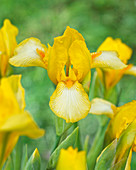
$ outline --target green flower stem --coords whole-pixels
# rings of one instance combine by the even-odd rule
[[[104,116],[103,116],[101,120],[99,129],[98,130],[94,140],[91,148],[87,156],[87,160],[88,170],[93,170],[95,167],[96,162],[97,158],[103,149],[103,144],[104,140],[105,132],[107,128],[108,122],[108,118]]]
[[[79,152],[81,149],[82,151],[82,146],[80,138],[80,131],[78,131],[78,135],[77,144]],[[78,122],[75,122],[74,124],[74,128],[75,130],[78,126]]]

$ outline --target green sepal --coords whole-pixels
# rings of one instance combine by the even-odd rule
[[[55,168],[57,163],[60,152],[60,151],[62,148],[66,149],[70,146],[73,146],[73,148],[77,147],[78,134],[79,128],[78,126],[75,130],[74,128],[74,131],[60,144],[55,150],[50,157],[48,164],[47,170],[48,169],[50,169]]]

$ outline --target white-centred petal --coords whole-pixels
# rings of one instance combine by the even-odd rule
[[[9,59],[9,63],[15,66],[22,67],[37,66],[45,68],[45,66],[44,62],[41,57],[37,52],[37,49],[43,52],[44,53],[45,53],[45,49],[46,47],[42,44],[41,44],[40,40],[39,40],[35,38],[29,38],[25,40],[16,47],[15,51],[15,55],[11,58]]]
[[[118,57],[118,53],[114,51],[102,51],[100,55],[96,57],[95,56],[92,60],[92,64],[91,67],[94,68],[98,67],[103,68],[119,69],[122,69],[127,67],[128,66],[124,64]]]
[[[81,84],[77,82],[74,83],[70,88],[66,86],[67,85],[63,82],[60,82],[57,86],[57,87],[50,99],[50,103],[49,104],[52,111],[58,116],[66,120],[66,122],[76,122],[86,117],[90,109],[90,102],[88,96],[84,90]]]
[[[106,115],[111,118],[115,115],[116,111],[116,106],[113,104],[105,100],[98,98],[96,98],[92,100],[91,103],[91,107],[89,113],[99,115]]]

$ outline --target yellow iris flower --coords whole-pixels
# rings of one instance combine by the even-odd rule
[[[105,139],[105,144],[106,146],[111,143],[115,138],[119,139],[121,135],[124,131],[125,130],[129,128],[130,131],[127,140],[123,141],[126,143],[124,144],[122,144],[124,148],[124,152],[127,147],[131,147],[131,149],[129,153],[129,155],[125,169],[126,170],[130,170],[131,168],[130,163],[131,165],[132,151],[136,152],[136,135],[134,139],[133,136],[135,135],[136,123],[136,116],[135,112],[136,108],[136,101],[132,101],[122,106],[118,107],[117,106],[115,110],[114,108],[114,116],[110,121],[106,132]],[[121,153],[120,151],[120,158],[123,154],[122,151]],[[131,143],[132,139],[133,141],[133,146]],[[129,126],[131,123],[131,129]]]
[[[40,137],[44,135],[44,130],[38,128],[37,124],[34,121],[28,112],[24,110],[25,107],[24,90],[21,85],[21,76],[19,75],[15,75],[7,78],[2,78],[0,82],[0,168],[1,168],[3,164],[13,149],[19,138],[19,136],[27,136],[31,138],[36,138]]]
[[[116,110],[114,110],[114,116],[110,121],[109,125],[107,129],[106,136],[106,142],[109,143],[116,138],[119,138],[124,129],[126,129],[129,125],[131,123],[134,121],[136,122],[136,113],[135,115],[136,107],[136,101],[131,101],[133,102],[130,102],[122,106],[116,108]],[[133,151],[135,151],[136,153],[136,137],[134,143],[133,147]]]
[[[63,35],[55,38],[53,46],[48,45],[48,48],[44,45],[36,38],[30,38],[25,40],[16,47],[15,51],[15,55],[10,59],[10,63],[15,66],[22,66],[26,67],[31,66],[39,66],[47,69],[48,75],[52,82],[57,85],[56,89],[50,99],[50,103],[49,104],[52,111],[58,116],[66,120],[66,122],[75,122],[86,117],[91,107],[91,104],[89,100],[88,96],[83,87],[82,83],[86,77],[89,73],[91,68],[99,67],[101,68],[122,69],[126,67],[126,66],[118,57],[116,52],[112,51],[101,51],[97,53],[90,53],[86,45],[85,41],[83,37],[79,32],[74,29],[67,27]]]
[[[12,26],[11,22],[7,19],[4,20],[4,24],[3,26],[0,30],[0,72],[1,76],[5,76],[5,75],[7,72],[8,66],[8,62],[9,58],[13,55],[15,47],[17,46],[16,37],[18,33],[18,29],[13,25]]]
[[[70,146],[67,150],[63,149],[61,149],[60,154],[57,165],[56,170],[87,170],[86,156],[86,152],[84,151],[80,151],[79,153],[77,149],[78,148],[74,149]]]
[[[106,89],[109,89],[115,86],[120,80],[124,74],[127,74],[136,76],[136,66],[134,66],[131,64],[129,64],[128,67],[118,70],[104,69],[102,70],[98,68],[96,69],[99,77],[103,84],[105,85]],[[102,51],[116,51],[118,53],[120,60],[126,64],[127,62],[131,57],[132,53],[132,49],[125,44],[119,39],[115,39],[115,40],[110,37],[108,37],[100,46],[97,51],[97,52]]]

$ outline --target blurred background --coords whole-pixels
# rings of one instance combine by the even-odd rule
[[[19,34],[16,39],[18,43],[27,38],[32,37],[36,37],[40,39],[42,43],[52,45],[54,37],[62,35],[67,26],[74,28],[82,34],[90,51],[92,52],[96,51],[99,46],[107,36],[111,36],[114,38],[119,38],[133,49],[133,55],[129,63],[136,65],[136,0],[130,0],[132,1],[124,0],[75,0],[21,0],[17,1],[9,0],[0,0],[0,27],[3,23],[3,20],[7,18],[11,20],[12,24],[16,25],[19,30]],[[33,116],[34,120],[38,123],[38,125],[46,130],[46,134],[43,138],[36,140],[32,140],[26,137],[20,137],[24,144],[28,144],[29,156],[37,146],[42,158],[42,169],[45,169],[51,151],[54,145],[55,140],[55,136],[54,115],[48,105],[50,96],[51,96],[54,90],[54,86],[48,77],[46,70],[39,68],[31,67],[29,68],[14,68],[14,72],[17,74],[22,74],[22,84],[26,91],[26,102],[27,108]],[[124,76],[120,83],[122,90],[119,105],[121,105],[135,99],[136,101],[136,78],[129,76]],[[85,119],[80,121],[80,123],[82,140],[83,142],[86,135],[90,135],[90,146],[94,138],[97,128],[97,122],[94,116],[88,115]],[[133,154],[132,165],[132,170],[136,168],[135,154]]]

